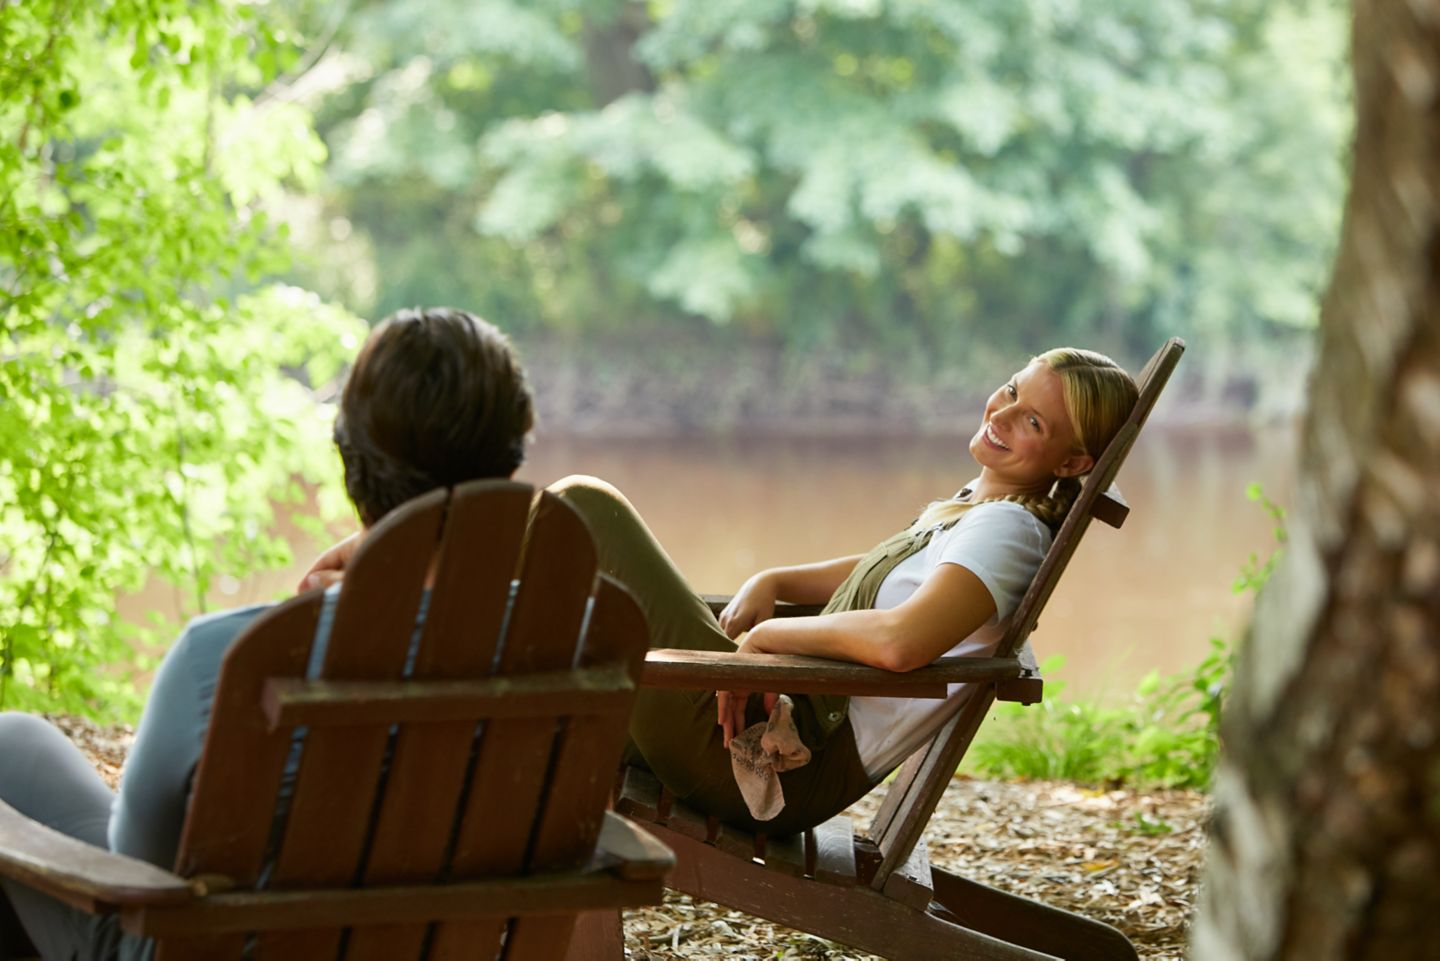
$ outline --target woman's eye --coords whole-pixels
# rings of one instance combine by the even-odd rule
[[[1029,422],[1032,428],[1038,431],[1040,427],[1039,423],[1037,419],[1033,417],[1029,418]]]
[[[1017,390],[1013,384],[1007,384],[1005,389],[1009,396],[1013,399],[1017,397]]]

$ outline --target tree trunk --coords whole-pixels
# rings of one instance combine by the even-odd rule
[[[587,17],[583,27],[583,42],[587,74],[596,105],[603,107],[629,92],[652,92],[655,88],[654,79],[647,67],[634,57],[634,46],[652,26],[645,3],[626,1],[603,15]]]
[[[1358,115],[1352,182],[1336,269],[1322,309],[1320,349],[1303,434],[1289,550],[1260,601],[1224,721],[1226,755],[1217,778],[1215,819],[1204,895],[1192,942],[1194,959],[1440,959],[1440,3],[1435,0],[1360,0],[1352,38]]]

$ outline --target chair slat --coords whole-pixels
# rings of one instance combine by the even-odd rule
[[[319,591],[299,596],[259,616],[234,643],[226,655],[178,853],[175,873],[187,876],[210,874],[225,876],[241,886],[253,885],[262,868],[271,829],[269,813],[273,810],[291,740],[290,731],[270,731],[255,709],[268,676],[303,676],[324,599]]]
[[[445,507],[445,493],[437,491],[392,513],[371,531],[347,571],[320,675],[328,679],[398,679],[413,638],[425,574],[436,545]],[[370,824],[382,758],[389,735],[388,725],[376,724],[366,728],[311,731],[305,739],[295,792],[272,883],[279,888],[292,883],[321,884],[348,883],[356,877]],[[335,792],[334,784],[349,785],[345,792]]]
[[[857,878],[853,820],[844,814],[832,818],[813,829],[808,836],[813,848],[813,855],[809,859],[813,864],[813,875],[817,881],[844,886],[856,885]]]
[[[505,961],[554,961],[565,957],[573,935],[574,923],[557,923],[557,919],[537,916],[518,917],[511,926],[503,955]]]
[[[528,486],[491,480],[458,486],[451,498],[438,551],[435,577],[414,667],[414,678],[469,677],[489,673],[508,604],[510,584],[515,575],[533,493]],[[365,876],[366,884],[404,883],[441,877],[459,812],[457,803],[471,759],[480,712],[462,711],[449,723],[401,724],[396,736],[386,795],[382,802]],[[427,925],[361,928],[353,931],[347,951],[347,961],[378,961],[421,956]],[[506,700],[503,681],[491,701],[502,705]],[[423,698],[423,680],[414,686]]]
[[[767,868],[794,877],[804,877],[807,871],[805,838],[803,834],[791,834],[787,835],[765,835],[763,843],[763,858]]]
[[[669,816],[665,823],[668,829],[689,838],[708,843],[712,835],[712,828],[709,818],[681,802],[672,800],[669,807]]]
[[[537,809],[546,786],[558,724],[555,719],[521,720],[498,719],[485,723],[451,862],[451,876],[464,878],[487,874],[514,874],[523,871],[533,837]],[[593,544],[581,518],[555,496],[543,492],[537,503],[524,548],[520,584],[496,673],[501,674],[556,670],[572,666],[597,566]],[[436,934],[436,945],[448,953],[452,944],[489,939],[493,933],[488,922],[439,924]]]
[[[910,755],[892,779],[880,807],[868,828],[870,838],[879,838],[886,835],[896,815],[924,766],[931,745],[948,740],[959,715],[951,717],[925,746]]]
[[[473,681],[303,681],[289,678],[271,679],[264,688],[263,709],[269,726],[346,726],[416,722],[470,722],[491,718],[528,718],[565,715],[611,715],[628,710],[637,686],[625,670],[611,664],[593,668]]]
[[[372,529],[349,566],[341,591],[320,675],[327,679],[392,679],[400,677],[415,634],[416,621],[428,569],[439,540],[447,500],[445,491],[435,491],[394,511]],[[271,882],[274,887],[345,884],[357,880],[369,842],[386,749],[392,733],[387,723],[362,727],[312,730],[305,736],[294,794]],[[282,950],[291,957],[324,957],[338,949],[339,930],[305,936],[303,949],[291,943],[294,935],[261,934],[258,945],[264,950]]]
[[[527,486],[505,483],[460,486],[452,497],[440,546],[438,567],[414,668],[416,697],[425,695],[423,678],[488,674],[508,600],[509,584],[515,572],[531,496]],[[400,883],[439,876],[455,818],[454,800],[458,797],[469,760],[477,718],[483,715],[459,713],[455,723],[402,725],[391,762],[391,783],[381,808],[366,874],[367,884]],[[452,806],[437,809],[436,799],[442,799]],[[493,699],[503,698],[503,685]],[[456,581],[469,571],[465,584]]]
[[[530,532],[523,573],[498,671],[499,675],[562,669],[573,664],[590,587],[596,576],[595,554],[581,520],[567,505],[547,493],[541,499]],[[544,785],[556,723],[552,720],[504,720],[488,722],[481,742],[479,760],[451,868],[456,876],[520,871],[529,845],[537,800]]]
[[[889,825],[883,833],[873,835],[882,855],[882,861],[871,883],[877,890],[882,889],[888,875],[906,861],[925,828],[933,811],[993,701],[993,687],[985,686],[974,690],[966,702],[942,730],[947,736],[934,738],[924,750],[913,781],[901,797]]]
[[[503,938],[507,935],[509,926],[506,920],[502,918],[465,922],[454,922],[438,927],[428,955],[429,961],[486,961],[499,957],[503,947]]]
[[[256,961],[290,961],[301,958],[332,958],[337,956],[340,933],[338,926],[324,928],[275,931],[266,932],[257,939],[253,956]]]
[[[638,677],[648,643],[643,614],[632,597],[616,582],[601,574],[580,657],[580,670],[609,665],[627,668],[632,685],[620,712],[568,724],[556,753],[555,772],[544,802],[528,867],[532,871],[560,870],[583,862],[593,850],[601,825],[602,815],[627,734],[629,716],[637,692],[632,680]]]
[[[636,894],[661,888],[659,879],[625,880],[612,871],[587,867],[576,871],[450,883],[368,888],[347,887],[290,891],[238,892],[216,895],[184,907],[139,908],[131,910],[133,928],[157,935],[206,936],[222,932],[253,930],[263,926],[300,935],[323,926],[343,927],[410,923],[427,917],[484,919],[529,913],[552,914],[634,905]],[[309,959],[318,956],[306,954],[291,957]]]
[[[756,836],[742,829],[718,822],[711,834],[711,842],[715,847],[732,855],[748,860],[754,859],[757,848]]]
[[[666,818],[661,817],[661,785],[651,772],[634,766],[627,766],[623,774],[622,784],[615,805],[616,811],[624,815],[654,823],[664,823]]]

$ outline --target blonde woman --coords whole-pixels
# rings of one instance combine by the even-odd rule
[[[651,647],[814,655],[904,672],[948,654],[987,656],[997,644],[1087,473],[1129,415],[1138,394],[1132,378],[1110,359],[1090,351],[1062,348],[1037,356],[992,393],[968,446],[981,472],[954,497],[929,505],[913,523],[866,554],[763,571],[751,577],[717,619],[686,582],[625,496],[601,480],[575,475],[549,487],[584,517],[596,541],[601,568],[628,586],[646,613]],[[649,767],[676,796],[696,809],[747,829],[786,834],[821,823],[866,793],[959,708],[968,691],[956,684],[944,701],[793,694],[795,730],[810,755],[807,763],[778,775],[785,803],[778,815],[758,821],[737,785],[729,745],[741,730],[767,718],[779,692],[642,690],[630,727],[632,760]],[[324,553],[301,585],[315,586],[336,580],[357,543],[354,538]],[[778,601],[827,604],[817,616],[771,619]]]
[[[597,540],[602,567],[628,585],[647,613],[652,647],[814,655],[904,672],[948,654],[984,656],[994,651],[1087,473],[1129,415],[1139,393],[1132,378],[1109,358],[1089,351],[1061,347],[1036,357],[991,394],[968,447],[981,473],[952,498],[930,504],[915,521],[868,553],[758,572],[747,581],[716,620],[685,582],[623,495],[596,478],[570,477],[550,487],[584,515]],[[965,685],[954,685],[945,701],[793,694],[795,726],[811,757],[804,766],[779,774],[786,806],[773,820],[756,821],[736,784],[728,747],[735,735],[769,715],[776,694],[752,698],[747,692],[643,690],[630,727],[634,753],[679,798],[697,809],[748,829],[787,834],[821,823],[868,792],[953,714],[968,694]],[[819,616],[771,619],[777,602],[827,605]]]

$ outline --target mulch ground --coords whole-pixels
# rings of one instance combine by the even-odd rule
[[[1195,901],[1203,855],[1209,800],[1197,791],[1094,790],[1066,782],[1004,782],[957,778],[947,791],[929,828],[931,862],[980,882],[1116,925],[1135,943],[1142,959],[1183,959],[1187,925]],[[685,958],[868,960],[871,956],[710,903],[669,892],[663,905],[625,913],[626,955],[636,960]],[[134,733],[124,726],[101,727],[77,718],[51,717],[93,761],[113,788]],[[850,810],[859,826],[867,824],[883,795],[879,790]]]

